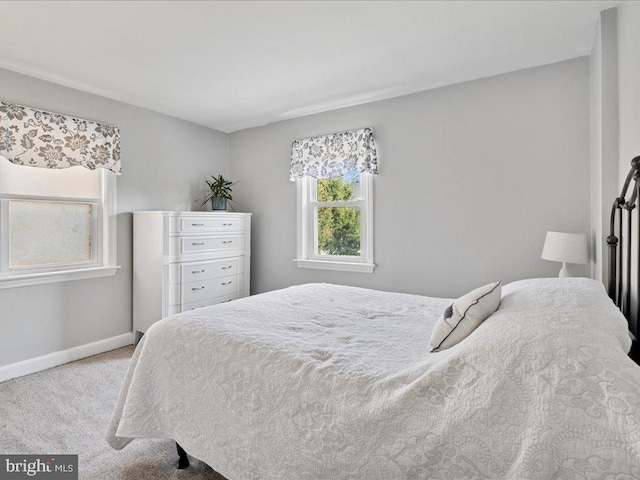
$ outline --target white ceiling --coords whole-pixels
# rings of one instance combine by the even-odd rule
[[[0,67],[34,76],[143,107],[228,132],[289,118],[404,94],[586,55],[590,52],[599,10],[616,6],[616,1],[326,2],[222,2],[184,1],[162,2],[141,1],[119,2],[32,2],[0,2]]]

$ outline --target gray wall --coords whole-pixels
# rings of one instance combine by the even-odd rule
[[[609,221],[611,204],[617,195],[618,189],[619,136],[617,34],[617,10],[613,8],[601,12],[590,58],[591,156],[591,216],[593,253],[592,260],[592,277],[607,284],[608,250],[606,238],[609,234]]]
[[[117,257],[122,269],[113,277],[0,290],[0,366],[122,334],[132,330],[132,230],[131,211],[150,209],[199,209],[199,204],[193,200],[201,196],[205,178],[215,173],[228,174],[228,135],[184,121],[119,102],[0,69],[0,98],[7,101],[117,125],[121,132],[123,175],[117,179],[118,221]]]
[[[618,67],[619,111],[619,188],[620,188],[630,168],[630,160],[640,154],[640,28],[640,2],[621,2],[618,6]],[[637,290],[634,285],[632,311],[635,311],[636,295]],[[634,317],[632,330],[637,334],[637,321]],[[638,252],[638,242],[636,238],[634,252]],[[632,278],[636,278],[635,270],[632,274]]]
[[[252,271],[252,294],[306,282],[328,282],[454,298],[477,285],[498,279],[509,282],[520,278],[557,275],[561,265],[539,259],[546,230],[590,232],[589,85],[589,63],[587,57],[391,99],[285,121],[234,133],[230,137],[230,175],[240,182],[234,190],[239,210],[253,212]],[[375,130],[380,160],[380,172],[374,181],[374,231],[376,271],[372,274],[299,269],[292,261],[296,254],[296,188],[288,179],[290,148],[293,139],[371,125]]]
[[[640,30],[638,26],[640,22],[640,3],[636,2],[624,1],[618,5],[618,57],[619,103],[620,152],[619,161],[619,184],[621,187],[630,167],[630,162],[633,157],[640,155]]]

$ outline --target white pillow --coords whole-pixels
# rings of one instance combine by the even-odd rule
[[[483,286],[472,291],[459,298],[450,306],[445,311],[437,321],[431,336],[430,343],[433,352],[441,351],[457,344],[468,336],[487,318],[496,311],[500,303],[502,290],[500,281]]]

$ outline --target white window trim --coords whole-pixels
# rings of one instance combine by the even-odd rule
[[[56,282],[113,276],[121,267],[116,264],[116,175],[100,170],[101,199],[96,203],[97,207],[102,210],[102,221],[97,229],[98,250],[97,255],[100,260],[99,266],[92,262],[84,267],[80,265],[69,265],[54,269],[46,269],[46,271],[31,269],[22,273],[0,274],[0,289],[30,286]],[[57,197],[44,197],[11,195],[0,199],[38,199],[44,201],[70,201],[83,202],[85,199],[68,199]],[[8,250],[7,237],[3,234],[0,238],[0,245],[4,253]],[[5,218],[7,213],[5,208],[1,214]],[[0,217],[0,221],[7,221]]]
[[[359,206],[361,210],[361,256],[356,258],[348,256],[321,256],[314,254],[317,250],[317,236],[315,232],[315,209],[318,203],[310,200],[315,197],[315,179],[305,177],[297,180],[297,256],[294,260],[299,268],[305,268],[366,273],[373,273],[375,268],[373,252],[373,174],[362,173],[361,178],[362,200],[343,202],[320,202],[321,206]]]

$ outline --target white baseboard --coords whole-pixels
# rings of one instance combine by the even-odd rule
[[[19,377],[49,369],[53,367],[116,349],[133,344],[133,333],[129,332],[124,334],[67,349],[0,367],[0,383],[14,378]]]

